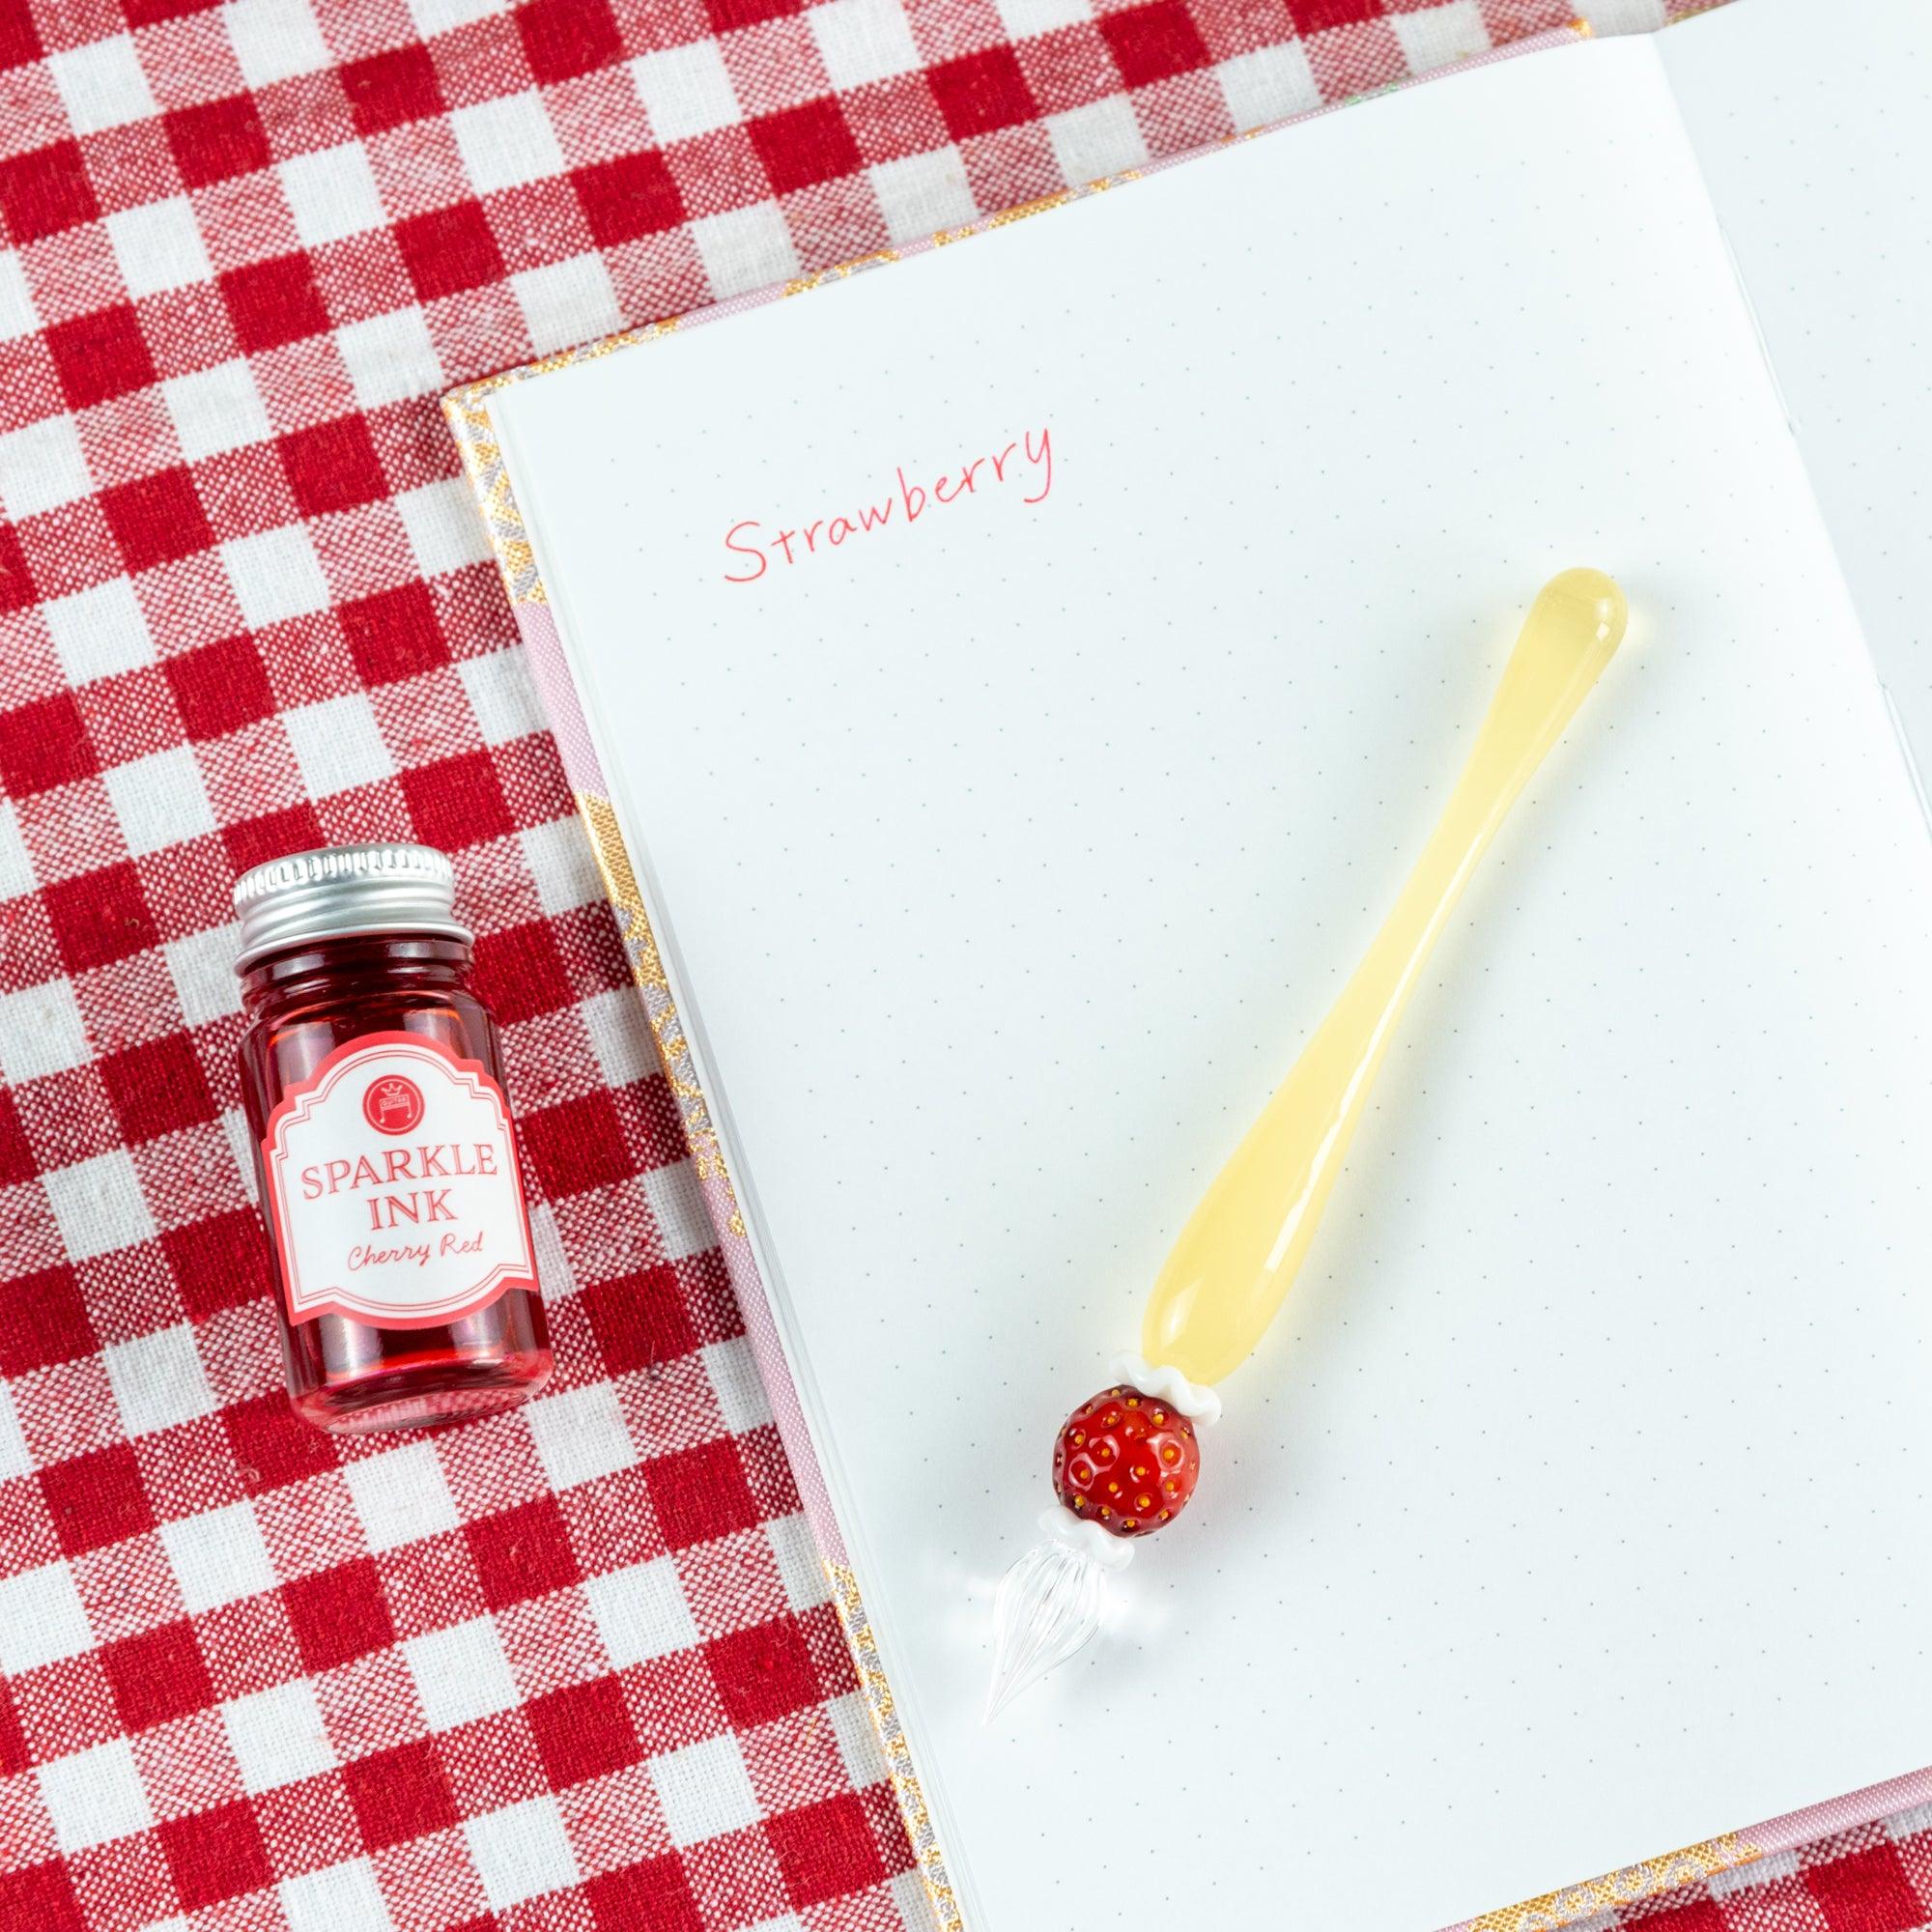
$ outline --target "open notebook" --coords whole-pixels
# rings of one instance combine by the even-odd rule
[[[1800,0],[1746,0],[1652,41],[1575,43],[1357,105],[709,326],[579,357],[454,398],[529,634],[560,649],[637,874],[691,1055],[825,1481],[960,1918],[975,1932],[1056,1932],[1132,1904],[1138,1922],[1417,1932],[1694,1841],[1721,1864],[1772,1844],[1752,1825],[1932,1761],[1932,848],[1902,738],[1932,748],[1931,531],[1921,463],[1932,442],[1932,28],[1917,0],[1861,0],[1820,33]],[[1268,1342],[1230,1382],[1194,1507],[1125,1574],[1135,1618],[982,1729],[993,1583],[1030,1535],[1055,1425],[1101,1378],[1186,1210],[1293,1059],[1377,923],[1456,771],[1534,588],[1572,562],[1621,578],[1633,634],[1496,846],[1413,1009],[1310,1263]]]

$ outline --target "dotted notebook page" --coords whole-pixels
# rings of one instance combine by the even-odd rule
[[[1851,0],[1843,32],[1824,45],[1798,0],[1753,0],[1662,38],[1659,49],[1762,329],[1800,443],[1883,677],[1896,699],[1922,770],[1932,758],[1932,489],[1925,474],[1932,442],[1932,14],[1918,0]]]
[[[1853,613],[1653,52],[1599,43],[1376,101],[822,292],[514,386],[498,406],[508,463],[620,806],[934,1812],[976,1932],[1037,1932],[1115,1910],[1188,1923],[1414,1932],[1914,1768],[1932,1718],[1896,1664],[1922,1649],[1932,1304],[1923,1293],[1932,912],[1926,843]],[[994,1582],[1033,1531],[1053,1429],[1126,1341],[1168,1243],[1372,936],[1455,776],[1536,585],[1574,561],[1617,572],[1637,613],[1631,638],[1496,844],[1411,1011],[1309,1265],[1267,1344],[1232,1380],[1191,1513],[1125,1573],[1121,1626],[991,1730],[980,1727]],[[1364,1884],[1364,1846],[1405,1846]]]

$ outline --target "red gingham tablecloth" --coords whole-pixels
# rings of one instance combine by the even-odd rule
[[[795,1928],[921,1926],[923,1898],[614,933],[435,399],[440,388],[543,352],[817,268],[1568,21],[1569,0],[0,0],[0,1928]],[[438,1434],[337,1446],[286,1411],[237,1096],[230,880],[256,860],[322,842],[398,835],[451,850],[522,1122],[559,1367],[554,1392],[524,1412]],[[1654,1932],[1900,1932],[1932,1917],[1932,1819],[1904,1817],[1776,1861],[1645,1918]],[[1599,27],[1660,25],[1665,0],[1602,0]]]

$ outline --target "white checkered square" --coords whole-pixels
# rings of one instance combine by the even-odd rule
[[[1593,29],[1599,36],[1652,31],[1666,25],[1668,16],[1664,0],[1590,0],[1586,13]]]
[[[1258,49],[1220,64],[1214,71],[1221,83],[1235,127],[1245,131],[1322,105],[1321,90],[1302,44],[1296,42]]]
[[[1094,11],[1087,0],[996,0],[999,15],[1010,37],[1019,39],[1088,21],[1094,17]]]
[[[889,1775],[870,1713],[861,1692],[855,1691],[827,1702],[825,1709],[848,1777],[860,1789],[874,1783]]]
[[[102,1352],[103,1365],[128,1436],[136,1437],[188,1422],[213,1412],[217,1403],[199,1354],[191,1323],[183,1322],[157,1332],[107,1347]]]
[[[831,1592],[823,1562],[804,1515],[796,1514],[768,1520],[764,1531],[774,1553],[788,1607],[795,1611],[804,1611],[829,1600]]]
[[[434,482],[397,496],[394,499],[419,571],[427,578],[491,559],[488,532],[467,484],[459,478]]]
[[[232,0],[220,12],[238,64],[247,87],[258,89],[330,66],[332,59],[308,0]]]
[[[355,1859],[283,1880],[275,1890],[291,1932],[388,1932],[394,1922],[378,1884],[373,1864],[366,1859]]]
[[[594,336],[611,333],[622,326],[623,316],[601,254],[585,253],[511,276],[511,283],[537,354],[546,354]]]
[[[272,429],[246,359],[235,358],[162,383],[161,392],[185,458],[194,462],[270,439]]]
[[[503,650],[466,660],[459,667],[459,672],[485,744],[502,745],[543,729],[542,713],[521,650]]]
[[[891,236],[896,242],[923,239],[934,233],[974,221],[979,211],[956,147],[950,144],[937,150],[875,165],[867,172]]]
[[[0,898],[14,897],[32,890],[37,881],[35,869],[21,831],[17,808],[12,800],[0,798]]]
[[[161,1524],[158,1535],[188,1611],[194,1615],[272,1588],[275,1578],[268,1550],[250,1503],[244,1501]]]
[[[437,1731],[470,1722],[514,1707],[520,1698],[495,1621],[485,1616],[412,1638],[402,1646],[429,1729]]]
[[[163,952],[185,1023],[195,1028],[241,1010],[239,981],[233,970],[239,940],[239,927],[231,923],[167,943]]]
[[[216,819],[191,745],[179,745],[105,770],[104,782],[129,852],[138,857],[216,831]]]
[[[412,307],[374,317],[337,329],[333,342],[347,368],[359,405],[365,409],[412,398],[439,388],[444,377],[422,312]]]
[[[312,1685],[306,1679],[297,1679],[220,1705],[220,1714],[232,1751],[240,1767],[244,1790],[253,1795],[327,1772],[337,1761],[326,1733],[323,1716]]]
[[[845,91],[911,71],[923,64],[905,13],[897,0],[827,0],[806,12],[833,87]]]
[[[426,40],[467,24],[499,14],[501,11],[500,0],[409,0],[409,11],[418,33]]]
[[[605,1380],[532,1403],[524,1410],[551,1487],[559,1491],[604,1476],[635,1463],[639,1452],[628,1432],[614,1387]]]
[[[329,589],[305,530],[298,524],[223,543],[219,552],[245,622],[253,629],[322,611],[329,602]]]
[[[690,232],[710,281],[720,298],[749,292],[798,272],[798,257],[782,211],[773,204],[763,203],[692,222]]]
[[[384,740],[369,696],[360,691],[284,712],[281,718],[308,793],[319,799],[395,776],[397,767]]]
[[[0,340],[11,340],[27,333],[40,325],[19,256],[10,250],[0,250]]]
[[[0,509],[16,522],[89,496],[96,486],[84,455],[72,416],[56,414],[0,437]]]
[[[520,843],[534,882],[541,910],[549,918],[603,899],[603,889],[591,847],[580,820],[573,813],[526,830],[520,836]],[[636,999],[635,991],[628,985],[622,989],[625,998]]]
[[[1062,172],[1070,180],[1082,182],[1100,178],[1125,168],[1144,165],[1149,154],[1130,101],[1119,95],[1048,118],[1044,124]]]
[[[147,1829],[155,1820],[128,1739],[116,1738],[89,1749],[54,1760],[38,1768],[36,1778],[62,1852],[72,1853]]]
[[[705,40],[644,55],[631,63],[630,71],[658,144],[664,145],[736,124],[744,117],[716,42]]]
[[[44,1173],[41,1179],[69,1255],[83,1260],[104,1255],[153,1237],[156,1230],[130,1155],[125,1148],[117,1148],[90,1159]]]
[[[580,1009],[605,1079],[612,1087],[626,1086],[654,1072],[658,1065],[656,1045],[641,1005],[633,987],[618,987],[592,996],[582,1003]]]
[[[532,89],[458,108],[448,117],[470,182],[480,195],[534,183],[563,171],[565,160],[541,97]]]
[[[191,204],[185,196],[143,204],[108,214],[104,225],[129,294],[136,298],[210,280],[213,270]]]
[[[14,1675],[80,1654],[93,1646],[94,1637],[71,1571],[65,1563],[57,1562],[0,1578],[0,1672]]]
[[[1390,13],[1388,19],[1414,72],[1421,72],[1488,51],[1492,43],[1476,0],[1449,0],[1423,13]]]
[[[46,602],[41,609],[68,681],[79,685],[145,666],[155,660],[154,644],[132,582],[127,577],[116,577],[74,594]]]
[[[280,164],[277,172],[302,245],[314,248],[382,226],[386,218],[377,182],[366,154],[359,143],[349,143],[291,157]]]
[[[735,1737],[723,1735],[648,1761],[671,1838],[683,1848],[753,1824],[759,1808]]]
[[[693,1646],[700,1639],[672,1559],[668,1556],[585,1580],[582,1588],[612,1666],[620,1668]]]
[[[644,1172],[640,1181],[656,1221],[666,1256],[673,1260],[685,1259],[707,1251],[717,1243],[717,1234],[707,1211],[693,1164],[687,1159]]]
[[[772,1420],[767,1395],[749,1343],[742,1336],[704,1346],[701,1354],[726,1427],[734,1433],[743,1433]]]
[[[580,1872],[554,1798],[545,1796],[465,1821],[463,1833],[491,1908],[498,1912],[576,1882]]]
[[[0,993],[0,1075],[13,1085],[82,1065],[92,1052],[71,980],[61,979],[42,982],[14,993]]]
[[[343,1472],[356,1513],[371,1549],[379,1552],[459,1527],[460,1520],[436,1452],[429,1442],[417,1441],[347,1465]]]
[[[48,51],[46,67],[76,134],[90,134],[153,116],[159,111],[131,37],[125,33],[69,48]]]
[[[32,1474],[34,1463],[21,1428],[11,1389],[4,1378],[0,1378],[0,1482]]]

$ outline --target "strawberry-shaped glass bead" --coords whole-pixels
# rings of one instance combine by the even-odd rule
[[[1124,1383],[1093,1396],[1069,1416],[1056,1437],[1052,1478],[1059,1501],[1077,1518],[1096,1522],[1111,1535],[1129,1538],[1149,1534],[1175,1519],[1194,1492],[1201,1465],[1195,1424],[1166,1402]]]

